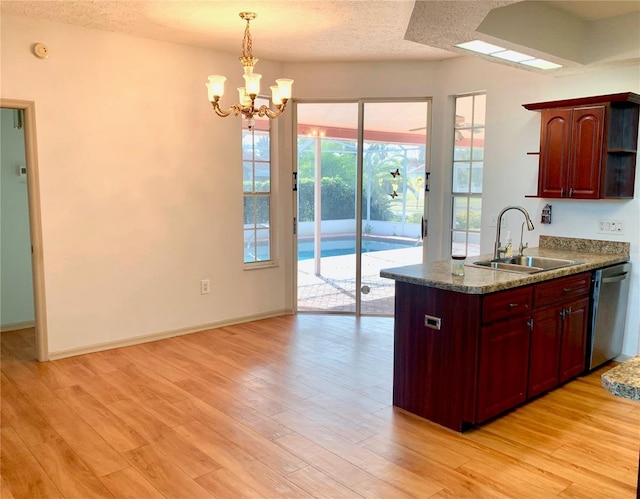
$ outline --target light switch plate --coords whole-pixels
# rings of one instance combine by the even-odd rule
[[[615,219],[599,219],[597,223],[597,229],[598,233],[605,234],[615,234],[619,235],[624,234],[625,223],[623,220]]]

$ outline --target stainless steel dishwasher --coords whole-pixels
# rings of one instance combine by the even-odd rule
[[[592,280],[592,316],[586,360],[587,369],[591,370],[621,354],[625,325],[629,288],[631,263],[624,263],[600,269],[594,272]]]

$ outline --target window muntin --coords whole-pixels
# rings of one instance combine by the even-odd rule
[[[480,254],[480,224],[482,205],[482,193],[485,127],[486,93],[474,93],[455,97],[455,110],[454,143],[452,173],[452,210],[451,253],[471,256]]]

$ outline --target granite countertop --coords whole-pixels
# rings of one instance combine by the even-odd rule
[[[380,270],[379,276],[413,284],[471,294],[485,294],[513,288],[588,271],[628,261],[629,259],[630,244],[625,242],[593,240],[548,236],[540,235],[539,240],[539,247],[524,250],[525,255],[575,260],[582,263],[562,268],[531,274],[523,274],[470,266],[471,262],[492,259],[491,253],[468,258],[465,267],[465,275],[460,277],[451,275],[450,260],[436,262],[429,264],[419,264]]]
[[[602,386],[614,395],[630,399],[636,401],[640,401],[640,355],[617,366],[602,374],[601,379]]]

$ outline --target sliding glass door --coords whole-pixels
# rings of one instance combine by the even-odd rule
[[[422,224],[425,202],[425,187],[428,100],[407,102],[390,102],[370,101],[331,103],[298,103],[296,107],[297,133],[297,311],[302,312],[329,312],[371,315],[392,315],[394,310],[394,281],[379,278],[380,269],[422,262],[423,258]]]

